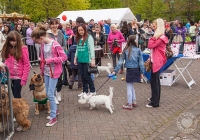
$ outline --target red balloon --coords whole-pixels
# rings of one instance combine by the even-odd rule
[[[66,21],[67,19],[66,15],[63,15],[62,17],[63,21]]]

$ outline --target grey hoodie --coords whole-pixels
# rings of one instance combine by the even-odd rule
[[[57,42],[61,45],[63,49],[66,49],[66,39],[65,41],[64,36],[61,30],[58,30],[58,35]],[[47,31],[49,38],[51,38],[55,40],[55,37],[51,30],[49,30]]]

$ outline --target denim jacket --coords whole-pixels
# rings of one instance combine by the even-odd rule
[[[138,48],[134,46],[133,45],[132,49],[130,56],[130,58],[128,58],[128,49],[124,52],[120,58],[120,60],[119,60],[117,65],[114,70],[116,73],[120,70],[122,63],[123,65],[124,59],[125,61],[124,67],[127,68],[140,68],[140,73],[143,74],[144,74],[144,63],[142,53],[142,51]]]

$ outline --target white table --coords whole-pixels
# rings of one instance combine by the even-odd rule
[[[187,69],[194,61],[200,59],[200,55],[197,55],[193,57],[181,57],[175,60],[174,64],[179,73],[178,75],[174,80],[172,84],[177,81],[179,80],[180,76],[182,77],[190,89],[192,88],[190,87],[194,84],[196,84],[194,80],[191,75]],[[187,81],[183,74],[183,73],[185,70],[191,79],[189,82]],[[185,66],[182,61],[182,60],[190,60]],[[178,64],[177,66],[176,61],[179,61],[181,63],[182,67],[178,67]]]

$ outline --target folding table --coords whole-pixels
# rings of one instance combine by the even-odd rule
[[[196,60],[200,59],[200,55],[196,55],[193,57],[181,57],[175,60],[174,63],[175,66],[179,73],[178,75],[174,80],[172,84],[177,81],[179,80],[180,76],[182,77],[190,89],[192,88],[190,87],[194,84],[196,84],[194,80],[189,72],[187,68]],[[189,82],[188,82],[183,74],[183,73],[185,70],[191,79]],[[190,60],[185,66],[182,61],[182,60]],[[181,63],[181,67],[180,68],[177,64],[177,60],[178,61]]]

